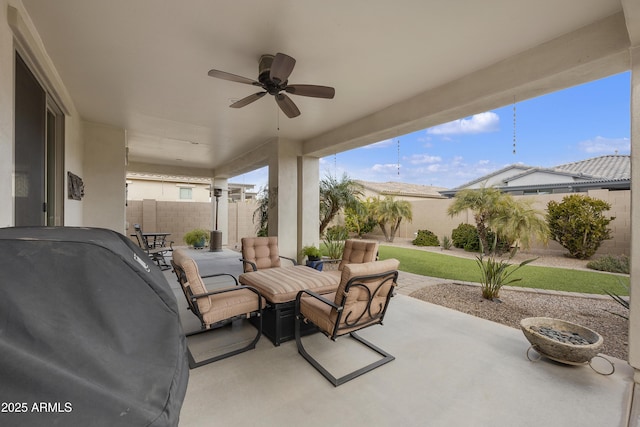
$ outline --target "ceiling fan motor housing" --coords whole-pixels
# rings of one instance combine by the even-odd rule
[[[274,59],[274,55],[266,54],[260,57],[259,64],[259,75],[258,79],[262,84],[270,80],[270,76],[271,66]]]

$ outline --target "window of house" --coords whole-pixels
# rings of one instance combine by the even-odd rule
[[[180,187],[179,190],[179,198],[182,200],[191,200],[192,198],[192,188]]]

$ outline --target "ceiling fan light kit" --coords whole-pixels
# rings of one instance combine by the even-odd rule
[[[277,104],[287,117],[292,118],[299,116],[301,112],[291,98],[282,92],[283,91],[293,95],[328,99],[332,99],[335,95],[335,89],[331,87],[305,84],[293,85],[288,85],[288,79],[296,63],[295,59],[283,53],[278,53],[274,56],[266,54],[261,56],[259,63],[259,73],[257,81],[244,77],[213,69],[208,72],[208,76],[239,83],[248,84],[262,88],[263,92],[258,92],[241,99],[231,104],[231,108],[241,108],[261,98],[267,93],[274,96]]]

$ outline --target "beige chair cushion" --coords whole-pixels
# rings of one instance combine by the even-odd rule
[[[238,289],[234,287],[235,291],[221,293],[208,297],[211,304],[211,309],[206,312],[201,312],[203,317],[204,322],[208,325],[227,319],[252,312],[258,310],[258,295],[247,289]],[[260,298],[263,308],[264,306],[264,299]]]
[[[189,286],[191,291],[194,295],[207,293],[208,292],[200,276],[197,265],[193,259],[188,256],[184,250],[180,249],[176,249],[172,256],[174,263],[184,270],[187,280],[185,286]],[[208,312],[211,308],[211,302],[209,297],[197,298],[197,303],[199,311],[202,313]]]
[[[246,237],[241,239],[242,245],[242,258],[256,264],[258,270],[266,268],[279,267],[281,266],[279,255],[277,237],[273,236],[268,237]],[[244,268],[244,272],[252,271],[251,267],[245,263]]]
[[[343,313],[338,335],[342,335],[378,321],[376,317],[383,310],[386,302],[387,296],[395,284],[389,281],[378,289],[383,279],[362,280],[371,293],[375,292],[370,312],[366,311],[369,293],[363,288],[359,286],[352,286],[348,294],[343,291],[351,278],[396,271],[399,265],[399,261],[394,259],[359,264],[346,264],[342,273],[340,285],[335,293],[322,296],[340,306],[345,296]],[[312,322],[329,335],[333,333],[338,314],[336,310],[312,297],[303,295],[300,302],[300,310],[304,317]]]
[[[258,296],[253,292],[247,289],[243,289],[199,298],[196,300],[198,308],[206,324],[211,324],[235,316],[258,310]],[[194,295],[207,293],[208,291],[199,273],[197,265],[193,259],[189,257],[183,249],[176,249],[173,253],[173,262],[178,266],[184,270],[187,280],[187,284]],[[264,300],[260,298],[263,308],[264,306]],[[237,289],[234,286],[229,289]]]
[[[342,259],[339,265],[338,270],[342,271],[346,264],[365,263],[375,261],[378,250],[378,242],[369,240],[354,240],[350,239],[345,241],[345,244]]]
[[[244,285],[255,287],[267,300],[273,303],[282,303],[295,300],[297,294],[300,290],[307,289],[317,293],[325,293],[332,292],[336,290],[340,281],[339,276],[327,274],[305,266],[294,266],[266,269],[253,272],[244,273],[239,276],[239,282]]]

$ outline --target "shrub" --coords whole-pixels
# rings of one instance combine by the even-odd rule
[[[602,271],[617,273],[621,273],[630,274],[630,262],[629,257],[625,255],[615,256],[607,255],[602,257],[595,260],[589,261],[586,266],[591,269]]]
[[[603,212],[611,208],[610,204],[601,200],[578,194],[574,194],[563,198],[562,202],[550,201],[547,206],[547,220],[550,232],[550,238],[556,241],[569,251],[571,255],[579,259],[588,259],[596,252],[602,241],[610,238],[611,231],[607,226],[616,217],[604,217]]]
[[[440,244],[437,236],[432,232],[428,230],[418,230],[416,238],[412,242],[413,245],[420,246],[439,246]]]
[[[452,231],[452,237],[453,245],[458,248],[462,248],[466,251],[471,252],[481,252],[481,244],[478,231],[476,227],[470,224],[460,224],[457,228]],[[487,230],[487,239],[489,243],[489,248],[486,252],[488,253],[493,252],[499,254],[507,253],[510,249],[510,243],[504,239],[496,239],[496,235],[492,230]]]
[[[463,248],[470,251],[479,251],[480,247],[479,238],[478,233],[476,227],[470,224],[466,224],[462,223],[457,228],[453,229],[451,234],[452,240],[454,247],[459,248]]]
[[[376,221],[369,212],[371,203],[366,201],[354,206],[345,208],[344,212],[345,216],[345,225],[348,231],[355,233],[358,237],[362,237],[363,235],[371,232],[377,225]]]

